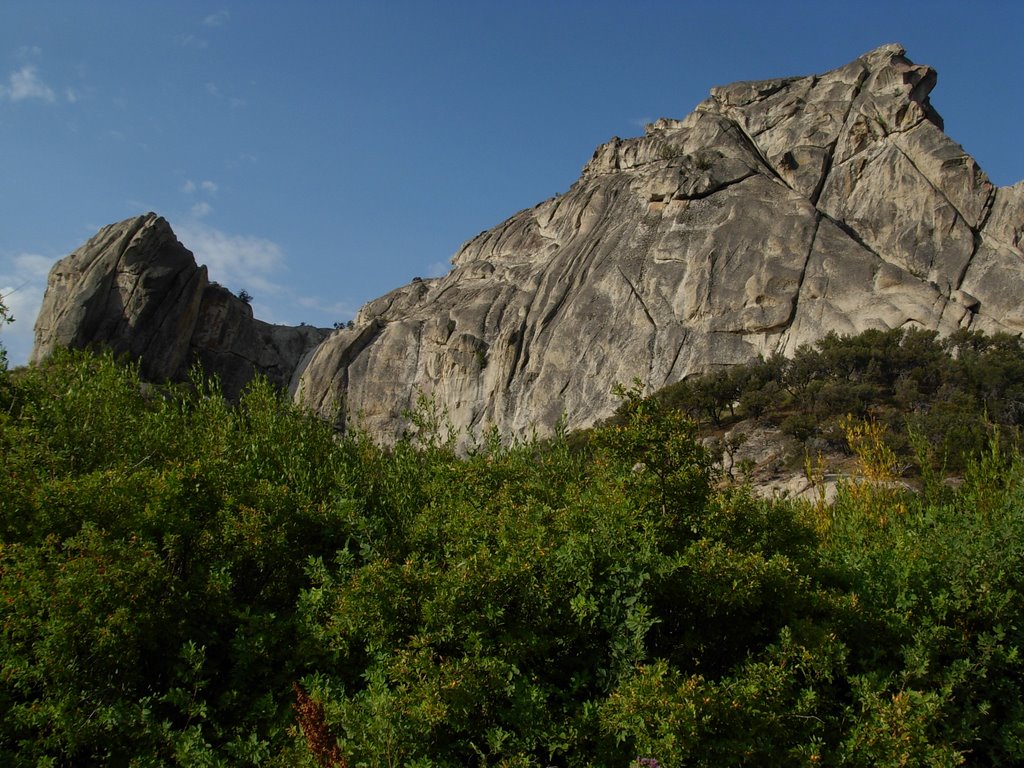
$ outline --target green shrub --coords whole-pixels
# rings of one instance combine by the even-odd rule
[[[834,506],[765,502],[742,488],[721,489],[694,424],[666,400],[623,389],[619,416],[571,448],[567,439],[506,445],[491,432],[460,455],[443,413],[423,399],[405,438],[387,449],[356,433],[342,436],[283,399],[264,381],[254,382],[234,406],[198,374],[185,388],[142,385],[136,368],[79,352],[6,375],[0,441],[0,761],[5,765],[613,765],[1011,765],[1024,759],[1023,663],[1024,469],[1006,427],[989,430],[986,448],[965,459],[959,488],[926,471],[922,494],[897,486],[900,421],[842,422],[864,474],[841,487]],[[1013,384],[978,370],[1014,371],[1012,343],[967,334],[955,342],[973,363],[957,373],[977,394],[1013,392]],[[874,352],[847,353],[826,345],[850,387],[892,376],[861,366]],[[785,369],[775,358],[715,381],[765,390],[764,366]],[[922,431],[903,438],[928,464],[937,445]],[[903,393],[946,399],[941,387],[925,375]],[[873,345],[897,357],[909,337],[878,337]],[[923,430],[938,410],[933,403],[917,413]],[[921,336],[911,359],[933,347]],[[819,351],[802,353],[807,372]]]

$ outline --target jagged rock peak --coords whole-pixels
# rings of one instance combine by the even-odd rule
[[[225,392],[233,396],[258,371],[286,387],[303,357],[328,334],[323,328],[273,326],[254,319],[251,306],[208,278],[206,266],[198,267],[192,253],[180,243],[166,220],[152,212],[107,226],[51,269],[44,298],[35,326],[35,344],[30,362],[39,362],[57,348],[105,347],[140,362],[142,375],[150,380],[181,379],[196,361],[220,377]]]
[[[443,406],[456,426],[475,429],[493,425],[510,437],[548,431],[564,413],[570,428],[588,426],[613,411],[612,384],[640,379],[650,391],[692,374],[778,352],[786,354],[828,333],[914,325],[947,333],[961,327],[1022,332],[1024,321],[1019,296],[1024,283],[1024,185],[998,190],[962,148],[943,133],[941,119],[928,100],[937,78],[933,69],[913,64],[899,45],[886,45],[825,74],[745,82],[717,88],[684,119],[658,119],[639,138],[614,139],[599,147],[568,192],[525,210],[461,246],[446,277],[413,282],[363,306],[352,327],[295,345],[292,355],[271,354],[257,322],[224,296],[218,311],[181,309],[181,327],[191,327],[187,354],[219,370],[230,361],[208,350],[244,348],[252,370],[263,370],[270,359],[304,402],[325,415],[359,423],[381,439],[394,439],[405,426],[401,415],[423,391]],[[108,283],[125,296],[76,321],[71,306],[93,303],[91,285],[71,265],[54,267],[46,318],[70,318],[63,336],[54,332],[58,321],[40,318],[37,358],[69,334],[82,344],[114,338],[142,356],[168,342],[149,320],[141,330],[130,284],[146,280],[120,264],[106,229],[79,251],[81,264],[95,262],[94,250],[108,254]],[[176,300],[142,301],[154,317],[172,317],[171,306],[188,307],[193,294],[181,287]],[[196,280],[187,266],[158,268],[155,279]],[[156,368],[169,371],[177,350]]]
[[[191,253],[178,241],[166,220],[152,212],[104,227],[84,245],[50,269],[47,290],[35,325],[36,343],[30,360],[34,363],[49,355],[57,347],[104,345],[142,361],[144,375],[153,378],[168,378],[182,366],[198,312],[197,299],[207,281],[205,267],[198,267]]]
[[[802,192],[813,195],[825,169],[822,164],[828,159],[848,116],[856,109],[856,114],[888,131],[906,130],[927,119],[941,129],[944,123],[927,98],[938,78],[931,67],[915,65],[906,58],[903,46],[890,44],[875,49],[846,66],[825,74],[741,82],[713,88],[710,95],[686,120],[660,119],[646,126],[644,137],[624,140],[617,137],[598,148],[583,175],[626,170],[675,155],[686,157],[690,149],[707,144],[710,130],[725,130],[719,121],[704,119],[709,115],[727,117],[733,130],[738,130],[761,161],[787,183]]]

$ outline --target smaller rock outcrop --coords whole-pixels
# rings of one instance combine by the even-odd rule
[[[219,376],[224,393],[233,398],[258,371],[283,388],[293,385],[292,376],[306,356],[329,334],[328,329],[271,325],[254,319],[250,306],[223,287],[208,280],[206,266],[197,266],[194,255],[178,241],[167,221],[153,212],[104,227],[89,241],[54,266],[49,275],[47,291],[35,325],[36,342],[30,362],[39,362],[58,348],[104,347],[140,363],[142,377],[156,381],[183,378],[195,362]]]

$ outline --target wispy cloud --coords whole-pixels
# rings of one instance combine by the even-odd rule
[[[7,349],[9,362],[13,365],[21,365],[27,362],[34,340],[34,322],[41,304],[49,270],[56,260],[38,254],[22,253],[0,262],[0,295],[15,320],[11,325],[0,328],[0,341]]]
[[[15,57],[20,60],[36,59],[42,55],[42,50],[39,46],[33,45],[25,45],[16,49],[15,53]]]
[[[281,283],[273,277],[285,269],[285,262],[283,252],[279,245],[268,239],[253,236],[226,233],[197,219],[175,226],[179,239],[195,254],[197,262],[208,267],[210,278],[234,290],[245,289],[255,294],[277,295],[282,291]]]
[[[202,50],[208,49],[210,45],[210,41],[206,38],[200,35],[189,33],[179,35],[175,38],[178,45],[184,48],[190,48]],[[208,29],[212,29],[225,26],[228,22],[230,18],[230,14],[226,9],[203,17],[202,26]]]
[[[255,315],[266,322],[295,325],[300,321],[326,327],[353,317],[358,307],[344,300],[325,299],[318,296],[300,295],[281,278],[288,271],[286,255],[280,245],[268,239],[250,235],[228,233],[214,227],[195,215],[198,211],[193,210],[193,220],[173,226],[181,242],[194,253],[197,263],[206,265],[211,279],[235,292],[244,289],[254,296],[253,307]]]
[[[188,194],[192,194],[198,191],[211,195],[216,193],[219,188],[218,184],[211,180],[202,180],[198,182],[188,178],[181,187],[182,192]]]
[[[245,99],[235,96],[230,96],[224,93],[219,85],[213,82],[206,82],[203,86],[204,90],[209,96],[222,102],[226,102],[232,109],[237,109],[246,106],[247,103]]]
[[[202,201],[192,206],[191,211],[192,216],[198,219],[208,216],[213,210],[212,206],[207,201]]]
[[[209,46],[209,41],[205,39],[192,34],[182,35],[177,36],[176,41],[181,47],[188,48],[207,49]]]
[[[230,18],[230,14],[228,10],[221,10],[219,12],[206,16],[203,21],[204,26],[211,27],[220,27],[226,25]]]
[[[226,167],[233,170],[243,166],[252,166],[260,164],[260,159],[254,154],[242,152],[235,157],[227,159],[225,163]]]
[[[22,63],[21,67],[10,73],[5,81],[0,82],[0,100],[8,100],[12,102],[34,101],[48,103],[64,101],[71,104],[78,103],[87,92],[79,88],[65,87],[54,87],[41,75],[37,63],[42,57],[43,50],[37,46],[22,46],[14,52],[14,58]]]
[[[319,297],[307,296],[297,298],[297,304],[305,309],[309,309],[328,317],[332,317],[338,320],[353,316],[358,308],[344,301],[326,301]]]
[[[46,279],[50,269],[53,265],[53,260],[41,255],[28,253],[16,255],[12,261],[17,273],[31,279]]]
[[[33,65],[27,65],[10,74],[7,86],[0,86],[0,96],[5,96],[13,102],[29,100],[38,100],[51,103],[56,101],[56,95],[53,89],[40,78],[37,68]]]

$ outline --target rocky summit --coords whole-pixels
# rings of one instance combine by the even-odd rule
[[[294,388],[293,376],[298,376],[315,347],[329,336],[326,329],[269,325],[254,318],[249,304],[208,279],[206,267],[198,267],[193,255],[178,241],[166,219],[151,213],[104,227],[84,245],[58,263],[50,270],[47,288],[35,326],[35,343],[30,362],[38,362],[60,347],[105,347],[139,362],[142,377],[155,381],[184,378],[197,361],[205,371],[218,374],[225,394],[234,397],[255,374],[261,373],[280,386]]]
[[[572,188],[471,239],[456,254],[445,278],[415,281],[363,306],[352,327],[334,330],[272,326],[254,319],[248,305],[211,281],[161,217],[151,214],[109,226],[53,268],[36,328],[36,362],[59,346],[104,345],[141,360],[143,374],[154,379],[183,377],[194,360],[222,378],[226,392],[236,392],[254,373],[262,372],[323,415],[360,425],[382,440],[393,440],[404,427],[403,413],[423,392],[445,408],[456,426],[475,430],[494,425],[507,437],[549,432],[564,414],[569,429],[589,426],[614,411],[613,384],[640,379],[650,392],[692,374],[795,349],[832,331],[847,334],[912,325],[948,333],[960,328],[1024,332],[1024,183],[997,189],[963,148],[944,134],[942,120],[928,101],[937,73],[909,61],[900,45],[886,45],[826,74],[739,83],[717,88],[683,120],[660,119],[637,138],[612,140],[598,148]]]

